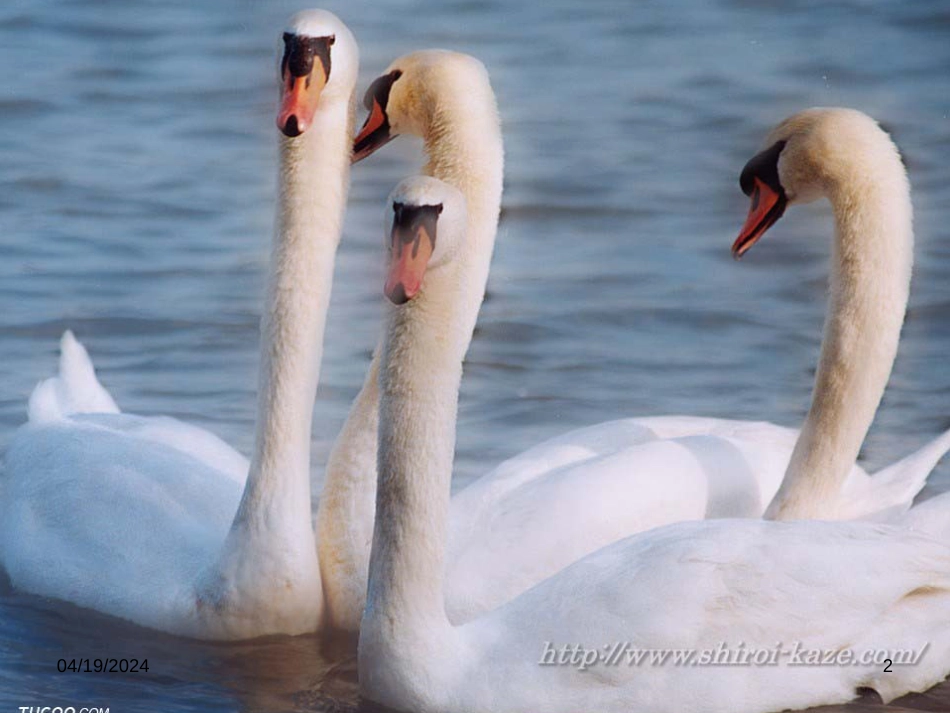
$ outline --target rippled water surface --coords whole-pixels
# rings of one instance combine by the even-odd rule
[[[688,413],[799,423],[806,408],[821,330],[831,226],[827,204],[797,208],[739,265],[728,251],[748,207],[737,186],[738,172],[775,121],[809,105],[847,105],[866,110],[890,127],[905,156],[915,193],[917,267],[899,360],[863,455],[873,469],[916,447],[950,424],[950,10],[945,2],[780,2],[731,0],[661,3],[469,0],[383,0],[372,3],[327,2],[354,30],[362,49],[361,91],[396,55],[434,45],[472,52],[489,66],[504,121],[507,161],[504,213],[486,300],[466,368],[459,422],[457,483],[463,483],[500,459],[569,428],[625,415]],[[170,414],[210,428],[247,453],[251,445],[260,309],[275,189],[275,47],[285,18],[300,5],[240,1],[4,0],[0,19],[0,453],[21,421],[32,385],[55,370],[58,335],[68,326],[88,345],[103,379],[124,409],[145,414]],[[0,574],[0,710],[32,705],[102,705],[114,711],[328,711],[355,705],[355,673],[348,642],[333,646],[306,637],[228,646],[186,643],[60,604],[14,593]],[[396,181],[419,168],[419,144],[404,138],[355,169],[345,235],[340,252],[313,438],[316,493],[325,457],[368,363],[380,312],[382,201]],[[149,675],[57,674],[59,657],[149,657]],[[950,695],[941,690],[900,702],[915,709],[948,710]],[[931,479],[933,492],[950,488],[950,464],[942,464]],[[881,709],[871,701],[847,710]]]

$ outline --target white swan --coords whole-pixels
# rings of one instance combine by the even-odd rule
[[[451,197],[434,189],[419,202],[443,205],[433,260],[417,298],[389,311],[380,367],[380,421],[377,511],[366,608],[360,632],[358,664],[361,695],[388,707],[417,713],[544,710],[549,713],[588,711],[758,713],[848,701],[862,687],[875,688],[885,700],[934,685],[950,671],[950,545],[905,527],[856,522],[721,520],[674,524],[622,540],[581,560],[498,609],[461,626],[453,626],[445,610],[446,551],[450,514],[450,485],[461,362],[469,334],[454,317],[465,313],[464,298],[454,287],[461,278],[450,245],[461,237],[452,231]],[[899,156],[889,138],[867,116],[849,110],[812,110],[793,117],[774,131],[767,145],[785,142],[776,154],[778,182],[790,203],[827,195],[837,209],[840,243],[856,258],[880,241],[911,243],[909,194]],[[776,665],[702,666],[590,662],[554,665],[565,645],[606,657],[617,641],[623,651],[675,650],[734,656],[737,650],[819,650],[822,657],[851,651],[858,665],[795,666],[793,657],[776,655]],[[895,649],[925,650],[915,665],[892,666],[861,661]],[[921,518],[935,531],[950,524],[950,506]],[[753,163],[750,179],[769,185],[770,175]]]
[[[893,366],[908,299],[913,262],[912,206],[906,172],[892,168],[898,153],[891,143],[881,146],[879,133],[854,129],[847,147],[861,158],[847,163],[832,152],[836,142],[821,132],[846,131],[849,117],[860,128],[863,117],[842,113],[836,119],[816,122],[814,114],[805,113],[788,120],[783,131],[788,134],[805,133],[811,140],[787,146],[785,139],[776,140],[748,163],[740,179],[743,191],[753,199],[745,225],[733,246],[734,256],[741,257],[778,218],[789,201],[809,201],[827,193],[834,210],[836,228],[833,246],[829,306],[810,408],[779,491],[765,515],[771,519],[836,518],[843,503],[837,496],[848,471],[856,458],[879,404]],[[843,164],[855,174],[846,182],[828,184],[823,173],[816,177],[806,172],[818,167],[826,171],[844,171]]]
[[[259,406],[255,446],[248,476],[244,459],[208,433],[173,420],[121,414],[96,380],[87,356],[69,333],[64,337],[60,377],[39,385],[30,402],[30,422],[18,431],[6,455],[6,472],[0,518],[0,556],[14,586],[26,591],[65,600],[161,630],[196,637],[229,639],[316,630],[322,613],[322,584],[314,545],[310,497],[310,430],[335,253],[338,244],[348,186],[358,56],[355,41],[344,24],[328,12],[310,11],[294,16],[284,36],[283,93],[279,125],[291,138],[281,138],[278,209],[266,307],[263,315]]]
[[[445,595],[449,620],[459,624],[499,605],[585,555],[628,535],[670,522],[719,517],[759,517],[778,488],[798,436],[795,430],[764,423],[680,416],[618,420],[574,431],[539,445],[507,461],[459,492],[451,501]],[[485,67],[472,57],[445,51],[421,51],[396,59],[366,92],[365,105],[371,111],[354,145],[354,160],[365,158],[400,132],[422,136],[428,157],[424,172],[459,188],[468,202],[468,229],[458,257],[461,294],[457,310],[463,354],[469,343],[485,289],[501,200],[503,151],[495,102]],[[363,606],[373,524],[379,350],[330,457],[317,522],[328,621],[337,628],[356,630]],[[847,457],[836,456],[839,447],[849,453],[841,438],[863,437],[877,404],[866,399],[846,413],[826,413],[819,422],[825,427],[835,417],[838,428],[807,429],[797,449],[812,454],[807,464],[836,488],[846,479],[843,498],[825,487],[814,514],[847,518],[908,507],[932,468],[950,446],[950,432],[870,479],[854,462],[857,451]],[[889,307],[897,319],[871,329],[868,342],[896,343],[907,295]],[[870,393],[882,391],[894,354],[881,353]],[[868,370],[845,368],[841,373],[858,378],[868,377]]]

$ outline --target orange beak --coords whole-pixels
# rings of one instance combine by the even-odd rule
[[[318,59],[314,61],[312,73],[304,76],[295,76],[285,68],[281,100],[277,117],[277,126],[285,136],[294,137],[303,133],[311,126],[321,93],[327,82],[327,74],[321,61]]]
[[[402,75],[402,70],[395,69],[387,74],[381,75],[374,80],[368,89],[364,97],[364,105],[370,112],[362,128],[354,140],[352,162],[355,163],[370,155],[394,138],[386,111],[393,85]]]
[[[425,272],[434,250],[435,238],[424,223],[417,223],[406,230],[398,225],[394,226],[392,233],[391,259],[384,292],[391,302],[397,305],[404,304],[415,297],[420,290]]]
[[[755,176],[751,198],[751,206],[746,220],[732,248],[733,257],[737,259],[741,258],[783,214],[788,201],[783,193],[775,190],[759,178]]]
[[[352,162],[355,163],[369,156],[394,138],[390,131],[388,117],[378,101],[374,98],[371,110],[354,142]]]

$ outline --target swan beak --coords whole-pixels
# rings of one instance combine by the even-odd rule
[[[751,206],[747,217],[738,237],[731,248],[734,259],[740,259],[783,214],[787,204],[787,200],[783,193],[775,190],[759,178],[755,176],[751,198]]]
[[[424,275],[435,248],[437,218],[443,206],[405,206],[396,202],[394,206],[395,215],[391,236],[390,254],[391,258],[384,293],[390,301],[397,305],[404,304],[415,297],[420,290]]]
[[[354,141],[352,163],[355,163],[367,157],[396,137],[390,133],[390,127],[388,117],[379,102],[374,98],[370,112],[362,128]]]
[[[314,114],[318,106],[321,93],[329,79],[321,61],[317,58],[313,64],[313,69],[309,74],[302,76],[295,76],[289,72],[285,72],[285,79],[280,106],[277,117],[277,126],[286,137],[295,137],[304,133],[312,123]]]

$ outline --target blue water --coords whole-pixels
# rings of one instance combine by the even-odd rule
[[[862,455],[870,469],[886,464],[950,426],[950,6],[943,2],[804,1],[630,2],[381,0],[374,3],[325,3],[352,27],[362,48],[361,90],[396,56],[420,47],[448,47],[478,55],[490,70],[504,121],[507,161],[504,213],[486,300],[467,364],[459,420],[457,483],[464,483],[504,457],[569,428],[625,415],[688,413],[800,423],[807,405],[822,326],[830,228],[827,204],[796,208],[738,265],[728,251],[748,208],[737,175],[776,120],[810,105],[849,105],[866,111],[887,124],[904,153],[914,189],[918,262],[896,370]],[[4,0],[0,19],[0,452],[21,422],[32,385],[55,369],[58,336],[68,326],[88,345],[103,380],[128,412],[174,415],[211,429],[247,453],[251,442],[262,286],[272,222],[275,181],[276,44],[286,16],[303,6],[289,3],[86,0]],[[15,711],[21,705],[103,706],[115,711],[329,711],[355,704],[352,653],[307,637],[229,646],[186,643],[54,602],[14,593],[0,575],[0,709]],[[340,252],[313,435],[316,493],[326,454],[362,378],[377,331],[382,271],[380,208],[391,186],[420,166],[419,144],[405,137],[355,169],[345,235]],[[59,674],[58,658],[149,657],[147,675]],[[950,693],[903,701],[908,707],[950,708]],[[950,490],[950,464],[942,464],[931,479],[931,491]]]

